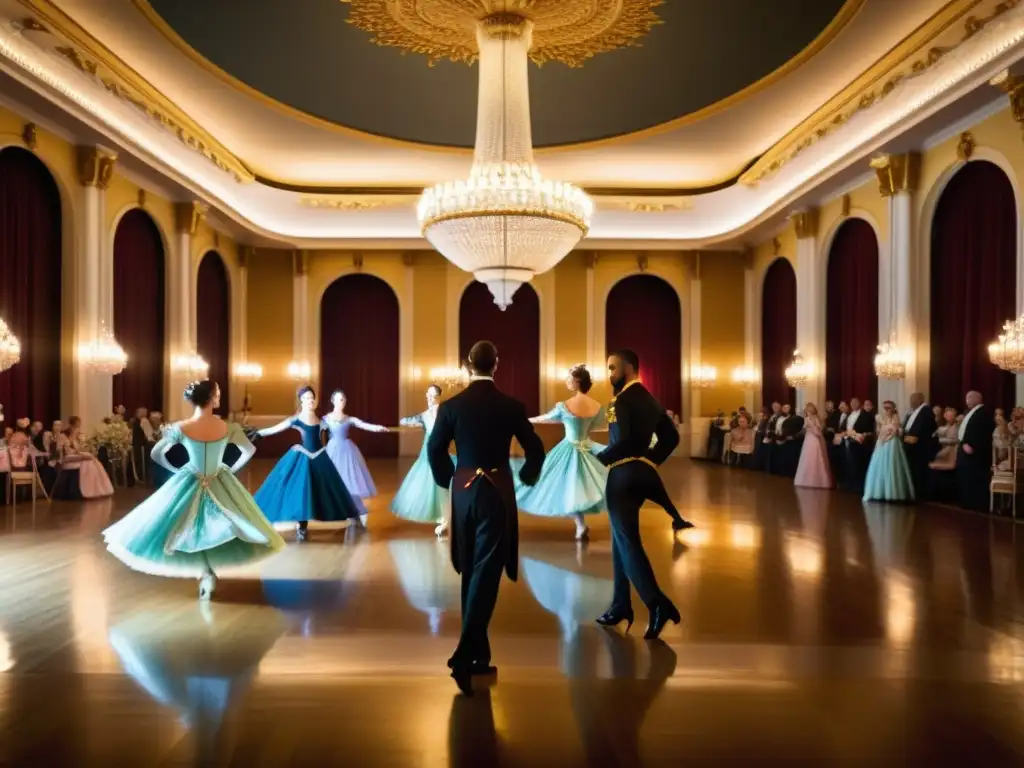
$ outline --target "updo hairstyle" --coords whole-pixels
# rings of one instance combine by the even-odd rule
[[[202,408],[207,406],[212,400],[217,387],[216,382],[208,379],[194,381],[188,384],[184,391],[184,399],[191,404],[196,407]]]
[[[590,391],[593,385],[591,374],[585,365],[579,364],[570,369],[570,377],[575,381],[580,392],[586,394]]]

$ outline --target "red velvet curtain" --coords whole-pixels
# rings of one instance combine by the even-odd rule
[[[1015,194],[1009,179],[999,167],[989,162],[969,162],[950,181],[936,207],[931,234],[931,341],[930,402],[963,408],[965,392],[978,389],[990,405],[1009,408],[1014,405],[1015,377],[992,365],[987,356],[987,344],[996,338],[1006,320],[1016,317],[1016,236],[1017,220]]]
[[[640,360],[640,378],[643,384],[667,410],[672,410],[682,418],[682,374],[681,304],[674,288],[661,278],[651,275],[633,275],[620,281],[611,289],[606,302],[606,319],[605,324],[606,346],[609,355],[617,349],[628,348],[636,352]]]
[[[795,272],[786,258],[778,258],[769,267],[765,275],[762,298],[762,403],[768,405],[774,401],[795,404],[795,390],[788,385],[785,376],[785,369],[791,364],[797,343],[796,311],[797,293]]]
[[[841,225],[835,235],[828,258],[827,285],[826,396],[836,402],[854,397],[877,401],[878,380],[874,371],[874,357],[877,351],[879,303],[879,254],[877,238],[871,225],[859,218],[851,218]]]
[[[113,379],[113,405],[125,405],[129,416],[138,407],[164,411],[165,289],[165,257],[160,233],[150,216],[141,209],[134,209],[123,215],[116,230],[114,244],[114,334],[128,356],[128,367]]]
[[[400,316],[398,300],[388,284],[375,276],[359,274],[341,277],[328,287],[321,301],[320,373],[322,410],[330,410],[330,394],[338,388],[344,391],[348,401],[346,412],[368,422],[396,426],[399,418],[398,397],[400,386]],[[351,434],[366,456],[398,456],[398,440],[396,434],[374,434],[354,429]]]
[[[219,384],[221,395],[221,407],[217,412],[224,417],[230,412],[229,386],[230,382],[229,360],[230,356],[230,286],[228,274],[221,256],[216,251],[209,251],[203,257],[197,274],[197,352],[209,365],[209,377]]]
[[[23,416],[48,424],[60,416],[62,273],[62,216],[59,189],[45,165],[29,151],[13,147],[0,150],[0,314],[21,343],[21,362],[0,375],[0,401],[3,405],[7,426]]]
[[[459,312],[459,339],[460,361],[465,361],[473,344],[481,340],[490,340],[498,349],[499,364],[495,379],[497,386],[504,392],[522,401],[531,416],[540,413],[540,312],[538,295],[528,283],[520,286],[513,297],[512,304],[503,312],[495,305],[493,297],[484,283],[474,281],[465,290],[461,298]]]

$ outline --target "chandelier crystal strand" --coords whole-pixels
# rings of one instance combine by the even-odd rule
[[[593,209],[592,200],[580,189],[571,184],[544,179],[533,160],[527,66],[532,37],[532,22],[518,15],[498,13],[477,22],[477,40],[479,48],[479,95],[474,160],[467,180],[443,182],[424,191],[417,208],[423,234],[439,252],[456,266],[487,285],[499,307],[505,310],[519,286],[558,264],[588,232]]]
[[[6,322],[0,318],[0,372],[8,370],[20,362],[20,355],[21,349],[20,342],[16,335],[12,332]]]
[[[100,375],[117,375],[124,371],[128,362],[128,356],[105,324],[101,323],[99,334],[93,341],[81,347],[79,351],[80,357],[89,369]]]
[[[794,350],[793,363],[785,369],[785,377],[790,387],[797,388],[803,388],[807,383],[810,378],[810,367],[806,362],[798,350]]]
[[[903,380],[906,376],[907,363],[897,343],[896,334],[893,330],[890,334],[888,341],[877,346],[878,352],[875,358],[874,365],[877,376],[884,379],[893,380]]]
[[[1007,321],[1003,327],[1003,332],[998,337],[997,341],[990,344],[988,350],[990,361],[1003,370],[1016,374],[1024,372],[1024,314],[1013,321]]]

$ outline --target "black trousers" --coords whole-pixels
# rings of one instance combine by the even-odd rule
[[[653,570],[642,544],[639,528],[639,511],[645,500],[652,500],[665,490],[656,468],[642,462],[634,461],[614,468],[610,471],[606,488],[606,498],[612,532],[614,586],[613,591],[612,609],[625,610],[631,606],[630,583],[634,586],[642,601],[650,608],[670,602],[658,586]]]
[[[663,508],[668,515],[674,520],[682,518],[678,510],[669,497],[664,485],[659,475],[657,487],[650,488],[650,495],[646,498],[651,502]]]
[[[929,496],[930,490],[929,475],[930,471],[929,464],[934,457],[934,451],[930,451],[931,443],[908,443],[904,442],[903,446],[911,474],[915,492],[915,498],[918,502],[925,501]]]
[[[991,448],[982,452],[976,448],[973,454],[965,454],[962,445],[958,448],[957,460],[955,470],[959,502],[961,506],[967,509],[979,512],[988,512],[990,504]]]
[[[459,568],[461,576],[462,629],[458,645],[449,662],[449,666],[491,662],[491,653],[488,636],[488,627],[496,604],[501,576],[507,561],[509,550],[507,511],[500,491],[488,480],[477,480],[469,491],[456,493],[453,497],[454,535],[458,537]]]

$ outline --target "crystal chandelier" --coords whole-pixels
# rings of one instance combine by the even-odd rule
[[[710,366],[697,366],[691,374],[691,382],[695,387],[703,389],[713,387],[717,380],[717,369]]]
[[[797,388],[801,388],[805,386],[810,378],[810,366],[804,359],[798,350],[794,350],[793,363],[785,369],[785,377],[790,387]]]
[[[753,386],[757,381],[757,372],[753,368],[747,367],[738,367],[732,370],[731,379],[733,384],[747,388]]]
[[[517,13],[494,13],[476,22],[476,38],[479,54],[479,90],[474,161],[466,180],[441,183],[424,191],[417,207],[422,233],[446,259],[487,285],[498,307],[506,309],[519,286],[558,264],[588,232],[594,205],[584,191],[568,183],[545,180],[533,160],[527,63],[533,35],[533,22]]]
[[[906,376],[907,362],[905,357],[897,344],[896,333],[891,332],[888,341],[877,346],[878,352],[875,358],[874,364],[876,375],[880,378],[892,380],[903,380]]]
[[[998,340],[988,345],[988,351],[991,362],[1003,370],[1016,374],[1024,372],[1024,314],[1013,321],[1008,321],[1004,324],[1002,333],[998,335]]]
[[[101,323],[99,334],[90,343],[81,345],[79,349],[79,357],[90,370],[97,374],[113,376],[121,373],[127,365],[128,358],[123,349],[106,326]]]
[[[462,390],[469,381],[469,375],[467,371],[464,367],[441,367],[430,369],[430,380],[443,386],[447,392]]]
[[[194,353],[176,356],[172,361],[172,365],[173,369],[181,373],[187,374],[191,377],[196,378],[204,378],[208,375],[209,365],[202,357]]]
[[[8,370],[20,362],[20,342],[2,318],[0,318],[0,372]]]

